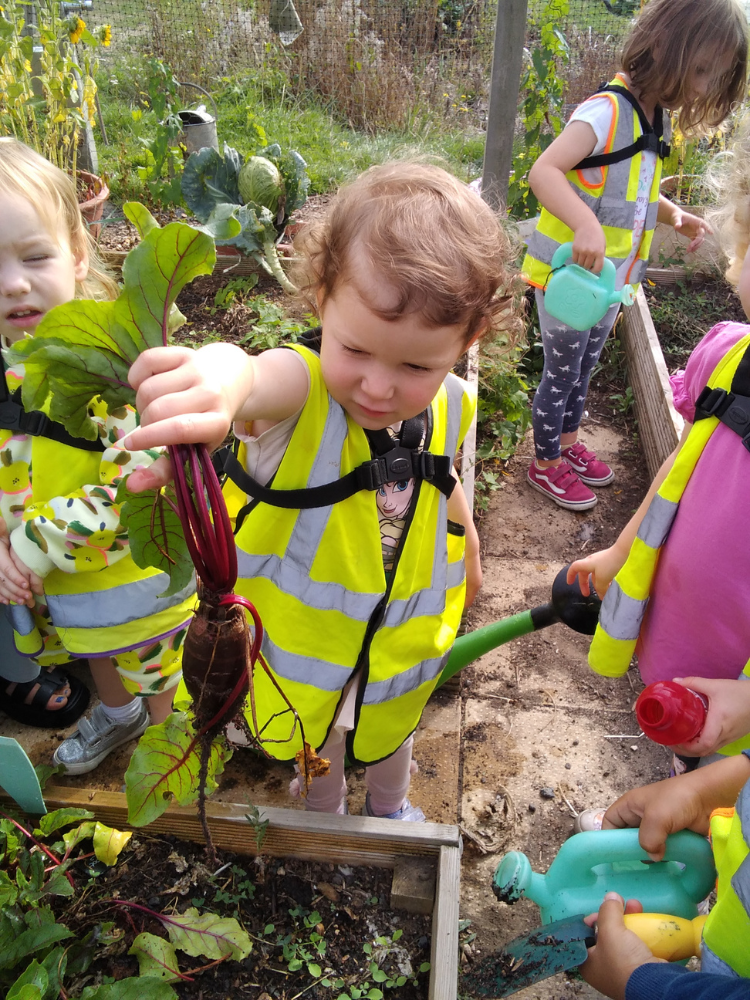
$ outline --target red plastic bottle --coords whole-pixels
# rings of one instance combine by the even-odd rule
[[[704,696],[690,689],[670,681],[659,681],[647,686],[640,694],[634,706],[638,722],[645,735],[655,742],[669,746],[688,742],[696,738],[703,728],[708,708],[708,701]]]

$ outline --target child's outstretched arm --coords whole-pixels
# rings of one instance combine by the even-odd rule
[[[655,862],[663,858],[667,835],[686,829],[705,835],[708,831],[710,816],[714,809],[733,807],[741,789],[750,778],[750,758],[743,753],[699,768],[689,773],[631,790],[617,800],[606,812],[603,821],[603,829],[639,827],[639,843]]]
[[[447,510],[449,519],[463,525],[466,529],[465,544],[466,587],[465,608],[471,606],[482,583],[482,572],[480,558],[480,547],[479,538],[467,500],[460,482],[457,483],[448,501]],[[454,477],[459,479],[454,470]]]
[[[713,232],[711,226],[703,219],[691,213],[685,211],[678,205],[663,196],[659,196],[657,221],[673,226],[676,231],[690,240],[686,250],[693,253],[702,243],[706,235]]]
[[[589,577],[596,592],[602,599],[612,581],[624,564],[642,521],[654,496],[670,471],[678,454],[686,439],[692,426],[686,423],[678,445],[660,467],[644,499],[611,547],[594,553],[587,557],[577,560],[570,565],[567,575],[567,582],[571,584],[577,575],[582,594],[587,596],[591,593]]]
[[[269,350],[258,356],[250,356],[236,346],[228,344],[211,344],[196,351],[179,347],[154,348],[141,354],[130,370],[130,383],[137,391],[136,403],[142,425],[128,437],[127,447],[146,448],[179,443],[203,443],[212,448],[219,447],[235,420],[251,421],[261,419],[279,421],[295,413],[304,403],[308,390],[308,379],[304,366],[294,352],[283,349]],[[165,458],[132,475],[128,485],[134,492],[163,485],[170,480],[169,461]]]
[[[565,175],[584,158],[592,153],[597,143],[596,135],[591,125],[583,121],[574,121],[569,123],[563,131],[540,156],[532,167],[529,174],[529,184],[541,204],[574,232],[572,259],[575,263],[596,273],[600,272],[603,266],[606,247],[606,240],[603,229],[592,211],[576,194]]]

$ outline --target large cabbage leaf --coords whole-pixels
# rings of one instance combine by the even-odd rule
[[[222,153],[208,147],[190,155],[186,163],[182,178],[183,196],[188,207],[216,238],[217,245],[233,246],[252,257],[288,291],[297,292],[283,271],[275,246],[282,237],[291,214],[306,202],[309,180],[304,159],[294,150],[283,151],[279,144],[271,144],[257,151],[256,155],[270,160],[280,172],[284,186],[284,193],[275,216],[264,206],[251,201],[244,204],[239,189],[239,175],[244,163],[242,154],[225,143]],[[229,234],[220,230],[220,224],[229,225],[233,222],[241,227],[240,232]]]

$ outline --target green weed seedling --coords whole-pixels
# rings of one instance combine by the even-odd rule
[[[258,274],[252,274],[247,276],[238,277],[230,279],[227,284],[218,289],[214,297],[214,304],[210,309],[211,316],[222,310],[227,310],[237,302],[244,302],[246,295],[257,285],[259,278]]]
[[[249,812],[246,814],[246,818],[254,830],[257,851],[260,853],[268,830],[269,822],[267,818],[263,819],[262,814],[259,808],[248,801]]]
[[[254,898],[256,889],[254,882],[250,879],[247,872],[238,865],[234,864],[229,867],[230,879],[224,882],[224,886],[216,888],[213,901],[216,905],[220,903],[233,908],[237,916],[244,902],[248,902]],[[209,881],[214,881],[219,873],[215,873]],[[222,875],[224,870],[220,869]]]
[[[314,317],[308,316],[302,322],[287,318],[283,308],[263,295],[258,295],[248,300],[246,304],[259,317],[251,327],[250,332],[238,342],[254,353],[277,347],[283,343],[296,343],[301,333],[318,323]]]
[[[309,912],[301,904],[287,910],[301,933],[296,932],[279,938],[277,943],[282,949],[283,958],[290,972],[296,972],[305,966],[310,976],[316,979],[322,976],[322,969],[318,961],[326,955],[326,942],[322,932],[321,914],[316,910]]]

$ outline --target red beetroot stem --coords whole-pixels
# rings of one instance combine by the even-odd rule
[[[215,593],[224,594],[231,590],[236,582],[237,568],[236,551],[230,523],[219,483],[207,449],[202,445],[196,447],[179,445],[171,447],[178,512],[184,527],[187,545],[198,574],[207,589]],[[186,465],[190,473],[189,480]]]

